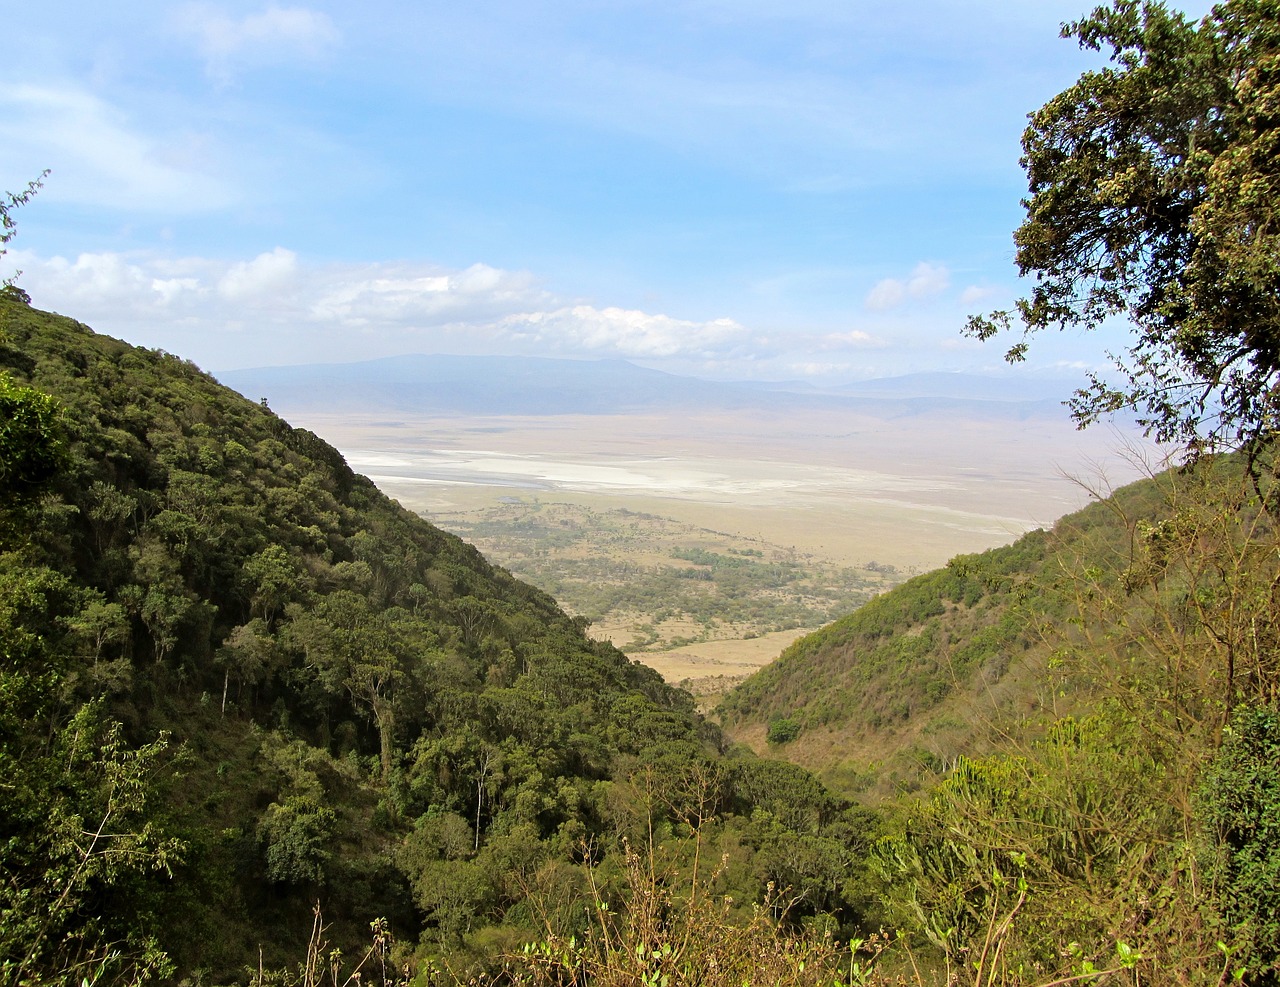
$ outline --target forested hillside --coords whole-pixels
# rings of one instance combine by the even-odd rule
[[[644,847],[658,870],[705,849],[704,869],[748,911],[770,882],[805,890],[796,911],[854,929],[862,919],[862,890],[845,886],[867,825],[801,771],[739,754],[726,759],[719,733],[694,715],[691,699],[609,645],[590,641],[550,598],[488,564],[476,551],[390,502],[323,441],[223,387],[177,356],[134,348],[70,320],[31,309],[16,290],[0,299],[3,505],[0,564],[0,762],[5,808],[0,819],[0,965],[5,983],[122,982],[157,974],[226,982],[250,968],[283,966],[304,956],[318,900],[333,943],[352,950],[383,917],[404,962],[486,963],[537,933],[582,931],[588,905],[621,900],[624,846]],[[679,880],[699,882],[698,858]],[[598,877],[588,896],[583,863]]]

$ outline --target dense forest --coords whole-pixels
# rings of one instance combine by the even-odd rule
[[[865,895],[847,881],[869,839],[868,820],[797,769],[727,749],[717,730],[694,715],[691,699],[609,645],[590,641],[550,598],[488,564],[476,551],[400,508],[348,469],[336,450],[169,354],[138,349],[28,306],[13,290],[0,304],[5,427],[0,693],[6,807],[0,844],[0,964],[8,983],[115,981],[152,974],[225,982],[249,967],[279,967],[304,954],[319,900],[331,941],[353,951],[376,918],[400,941],[397,962],[471,970],[540,932],[582,931],[587,903],[613,901],[626,881],[626,848],[643,848],[655,875],[677,865],[683,882],[711,881],[748,911],[774,886],[795,889],[794,919],[815,916],[854,933],[864,921]]]

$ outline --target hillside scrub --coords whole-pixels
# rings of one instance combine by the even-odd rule
[[[1150,436],[1181,444],[1188,467],[1156,478],[1162,496],[1155,510],[1131,514],[1109,501],[1128,543],[1122,550],[1059,552],[1058,575],[1041,574],[1056,603],[1027,613],[1043,620],[1036,632],[1049,698],[1042,728],[1002,722],[992,754],[962,758],[929,798],[905,808],[900,834],[882,842],[877,858],[896,914],[939,946],[950,969],[983,983],[1068,983],[1120,978],[1129,983],[1280,982],[1280,942],[1276,934],[1276,718],[1280,701],[1280,490],[1276,459],[1278,267],[1276,262],[1277,14],[1274,2],[1226,0],[1197,23],[1159,3],[1116,0],[1061,30],[1086,49],[1109,52],[1110,66],[1089,72],[1031,116],[1022,144],[1029,189],[1026,220],[1015,234],[1019,272],[1035,281],[1014,309],[970,320],[969,333],[984,339],[1021,324],[1007,359],[1023,360],[1034,334],[1048,328],[1094,329],[1121,315],[1135,328],[1130,348],[1116,362],[1119,378],[1094,377],[1071,403],[1075,419],[1084,425],[1119,409],[1133,409]]]
[[[1054,593],[1070,610],[1036,630],[1057,709],[1044,711],[1043,726],[1006,724],[994,754],[961,758],[929,798],[904,808],[900,834],[882,842],[875,855],[895,920],[929,938],[955,967],[976,962],[1003,983],[1046,982],[1105,970],[1126,971],[1146,982],[1199,982],[1241,976],[1249,983],[1272,983],[1280,967],[1275,928],[1274,762],[1280,616],[1280,544],[1275,481],[1251,477],[1239,459],[1202,459],[1196,466],[1150,480],[1164,493],[1160,511],[1135,518],[1116,513],[1130,537],[1127,553],[1061,555],[1041,578],[1056,570]]]
[[[923,969],[936,954],[947,982],[1046,984],[1120,977],[1148,983],[1226,982],[1273,983],[1280,967],[1275,928],[1275,755],[1280,646],[1280,492],[1269,452],[1251,457],[1201,457],[1195,465],[1158,473],[1003,549],[956,559],[946,569],[912,580],[798,644],[731,696],[723,708],[729,726],[744,715],[800,729],[799,737],[773,747],[783,757],[813,734],[881,737],[880,761],[862,764],[860,775],[898,783],[898,794],[874,781],[861,795],[889,812],[888,832],[869,853],[890,924],[914,940]],[[949,737],[950,748],[909,775],[883,778],[898,763]],[[884,723],[896,703],[912,704],[900,720]]]

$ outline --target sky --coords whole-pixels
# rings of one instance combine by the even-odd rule
[[[166,349],[211,370],[439,353],[627,359],[660,370],[723,379],[808,380],[820,385],[921,371],[999,371],[1005,346],[962,338],[966,315],[1006,306],[1020,293],[1012,242],[1027,185],[1017,159],[1026,115],[1104,59],[1058,36],[1061,22],[1082,16],[1091,4],[1056,0],[635,0],[411,0],[288,3],[46,2],[13,17],[0,76],[0,189],[17,190],[49,168],[40,193],[14,214],[19,233],[1,262],[37,304],[141,345]],[[1124,327],[1091,336],[1044,336],[1019,372],[1080,376],[1124,344]]]

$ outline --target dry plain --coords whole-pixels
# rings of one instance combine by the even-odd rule
[[[1157,450],[1112,427],[1076,431],[1064,415],[1004,419],[922,414],[890,419],[809,411],[782,414],[716,411],[619,415],[473,416],[332,413],[303,407],[279,409],[290,421],[315,431],[340,449],[354,469],[371,477],[386,493],[433,522],[470,538],[489,558],[538,583],[536,558],[558,553],[580,566],[594,554],[626,567],[651,566],[677,552],[696,550],[792,561],[829,592],[842,571],[869,594],[913,573],[937,567],[955,555],[1000,546],[1083,505],[1092,494],[1133,480],[1158,462]],[[669,626],[640,632],[647,615],[620,611],[596,617],[595,630],[674,681],[691,680],[705,698],[773,658],[792,638],[823,621],[811,617],[794,628],[712,620],[681,637],[679,613]],[[553,509],[563,545],[558,548],[509,537],[535,513],[547,524]],[[634,516],[654,519],[637,533]],[[618,536],[622,516],[632,535]]]

